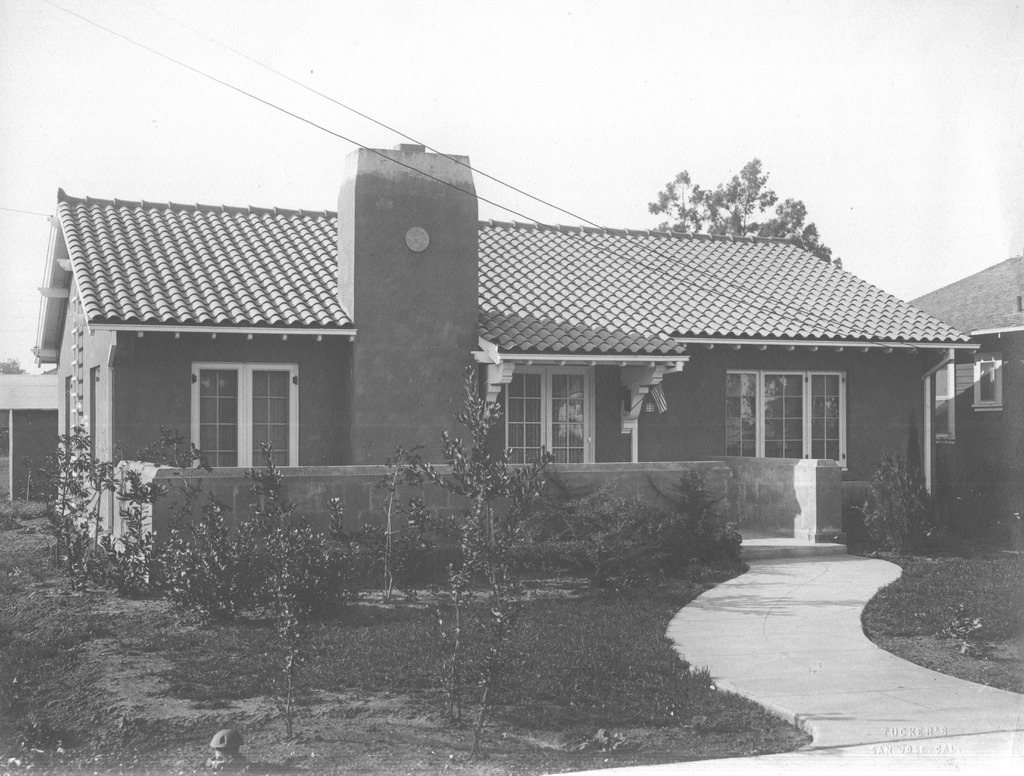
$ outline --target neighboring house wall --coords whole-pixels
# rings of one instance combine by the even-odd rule
[[[58,416],[55,404],[57,400],[57,377],[51,374],[43,375],[0,375],[0,427],[6,430],[4,447],[0,452],[0,498],[37,498],[43,490],[37,471],[45,466],[56,445],[58,429]]]
[[[57,441],[57,412],[53,410],[20,410],[11,412],[10,443],[13,454],[10,458],[11,494],[13,498],[41,498],[44,491],[44,483],[38,471],[46,467],[48,458],[53,454]],[[4,483],[3,490],[7,489]]]
[[[975,408],[974,364],[969,355],[959,359],[956,367],[955,438],[950,441],[939,440],[936,457],[936,495],[953,499],[965,497],[974,503],[989,504],[994,511],[992,520],[1005,520],[1015,513],[1024,513],[1024,330],[1000,334],[975,335],[980,346],[979,353],[998,354],[1001,360],[1001,406],[997,409]]]

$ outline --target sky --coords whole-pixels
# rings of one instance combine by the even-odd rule
[[[474,167],[576,215],[570,216],[478,175],[477,194],[521,215],[481,202],[480,218],[577,224],[581,218],[610,227],[652,228],[663,219],[646,209],[663,185],[684,168],[703,186],[717,186],[757,156],[779,196],[800,199],[844,268],[907,300],[1024,252],[1024,0],[908,0],[712,2],[623,0],[332,0],[0,0],[0,359],[16,358],[31,371],[42,281],[58,187],[73,196],[335,210],[344,159],[357,145],[389,149],[411,137],[443,152],[468,155]],[[303,89],[269,67],[391,127],[387,129]],[[263,103],[203,76],[201,72],[258,96]],[[177,64],[143,49],[131,40],[162,52]]]

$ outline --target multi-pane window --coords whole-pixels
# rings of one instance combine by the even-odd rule
[[[506,390],[506,438],[514,464],[537,460],[543,447],[551,454],[556,463],[581,463],[592,460],[591,425],[590,415],[592,406],[589,370],[581,368],[561,367],[552,369],[518,368]]]
[[[252,460],[257,463],[261,462],[261,443],[270,442],[275,456],[280,461],[289,461],[290,435],[290,421],[289,412],[291,380],[289,372],[284,370],[252,370]]]
[[[726,398],[727,454],[734,456],[757,456],[757,425],[759,416],[757,410],[758,381],[756,373],[731,373],[727,375]]]
[[[198,369],[199,419],[198,445],[212,466],[239,466],[238,445],[239,403],[239,370],[235,368],[223,369]]]
[[[541,375],[516,373],[513,377],[506,394],[507,446],[513,450],[513,461],[519,463],[536,460],[542,445]]]
[[[997,410],[1002,408],[1002,363],[1000,354],[984,353],[975,354],[974,371],[974,408],[981,410]]]
[[[297,465],[297,368],[292,365],[238,364],[193,364],[192,420],[193,438],[212,466],[246,466],[262,464],[261,443],[271,443],[275,462],[281,465]]]
[[[763,379],[764,413],[764,457],[794,458],[803,456],[804,439],[803,428],[804,413],[803,390],[803,375],[798,373],[764,374]]]
[[[934,403],[934,433],[937,438],[951,440],[955,438],[955,399],[956,395],[955,374],[955,364],[950,363],[937,370],[934,376],[935,380]]]
[[[810,414],[811,420],[811,448],[810,457],[814,459],[830,459],[839,461],[841,456],[841,380],[838,374],[810,374],[811,398]]]
[[[845,466],[845,387],[843,374],[828,372],[751,370],[729,372],[726,376],[726,455],[795,458],[833,459]]]

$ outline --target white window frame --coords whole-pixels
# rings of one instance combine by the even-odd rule
[[[946,375],[946,394],[939,394],[938,372],[935,375],[933,401],[936,414],[940,403],[945,401],[948,409],[948,431],[935,431],[935,439],[942,441],[955,441],[956,435],[955,431],[956,425],[956,366],[955,362],[951,362],[938,371],[945,371]]]
[[[974,357],[974,397],[973,408],[977,411],[1002,411],[1002,369],[1003,365],[1001,353],[992,352],[976,353]],[[981,385],[982,369],[984,363],[994,363],[994,398],[990,400],[983,400],[981,396]]]
[[[842,469],[847,470],[847,415],[846,372],[835,370],[810,370],[774,369],[729,369],[726,374],[755,374],[757,379],[755,443],[755,457],[765,458],[765,375],[779,375],[800,376],[803,388],[802,400],[803,410],[802,458],[809,459],[812,451],[812,427],[813,397],[811,393],[812,378],[816,376],[835,376],[839,378],[839,458],[836,462]]]
[[[299,458],[298,409],[299,394],[298,387],[298,365],[293,363],[193,362],[191,366],[191,428],[192,438],[198,445],[200,429],[200,400],[199,370],[212,370],[235,371],[238,375],[239,390],[237,427],[238,431],[238,467],[261,466],[263,461],[252,461],[252,383],[253,371],[287,371],[289,390],[289,461],[274,460],[278,466],[297,466]]]
[[[584,377],[584,463],[594,463],[594,435],[595,423],[593,367],[561,366],[521,367],[516,365],[515,374],[537,374],[541,376],[541,446],[548,452],[552,452],[551,425],[552,375],[578,374]],[[508,419],[509,413],[505,410],[504,417],[505,444],[508,445],[509,435]],[[507,408],[507,389],[502,389],[506,399],[505,405]]]

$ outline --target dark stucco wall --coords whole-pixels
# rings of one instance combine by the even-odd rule
[[[619,368],[615,366],[596,366],[595,371],[595,461],[600,462],[630,462],[631,447],[630,436],[621,432],[622,423],[621,416],[625,392],[620,379]]]
[[[663,384],[669,408],[665,414],[644,413],[640,414],[640,461],[694,460],[725,455],[725,372],[730,369],[776,369],[846,371],[848,466],[843,479],[858,480],[870,478],[882,454],[907,454],[912,446],[920,457],[923,403],[921,374],[940,357],[937,352],[922,354],[872,352],[785,350],[774,348],[762,351],[747,346],[739,350],[720,347],[710,350],[694,349],[682,373],[666,375]]]
[[[358,331],[353,350],[352,391],[352,464],[382,463],[399,446],[429,445],[423,453],[437,460],[437,438],[441,429],[450,428],[461,403],[464,372],[478,347],[477,202],[465,193],[474,191],[469,168],[436,154],[405,150],[376,152],[356,151],[347,161],[346,178],[339,196],[339,284],[343,306],[352,312]],[[413,227],[425,231],[430,239],[424,250],[413,250],[405,239]],[[461,192],[395,163],[392,158],[460,188]]]
[[[116,365],[113,370],[115,398],[114,436],[116,444],[131,458],[142,447],[159,439],[161,424],[189,437],[191,424],[191,365],[194,361],[257,363],[294,363],[298,365],[299,393],[299,465],[339,465],[347,463],[343,452],[347,448],[350,353],[350,345],[344,337],[325,336],[321,342],[310,336],[291,336],[284,342],[279,335],[257,336],[250,340],[244,335],[220,334],[215,340],[208,334],[183,335],[177,340],[171,334],[148,333],[141,339],[131,334],[119,336]]]

